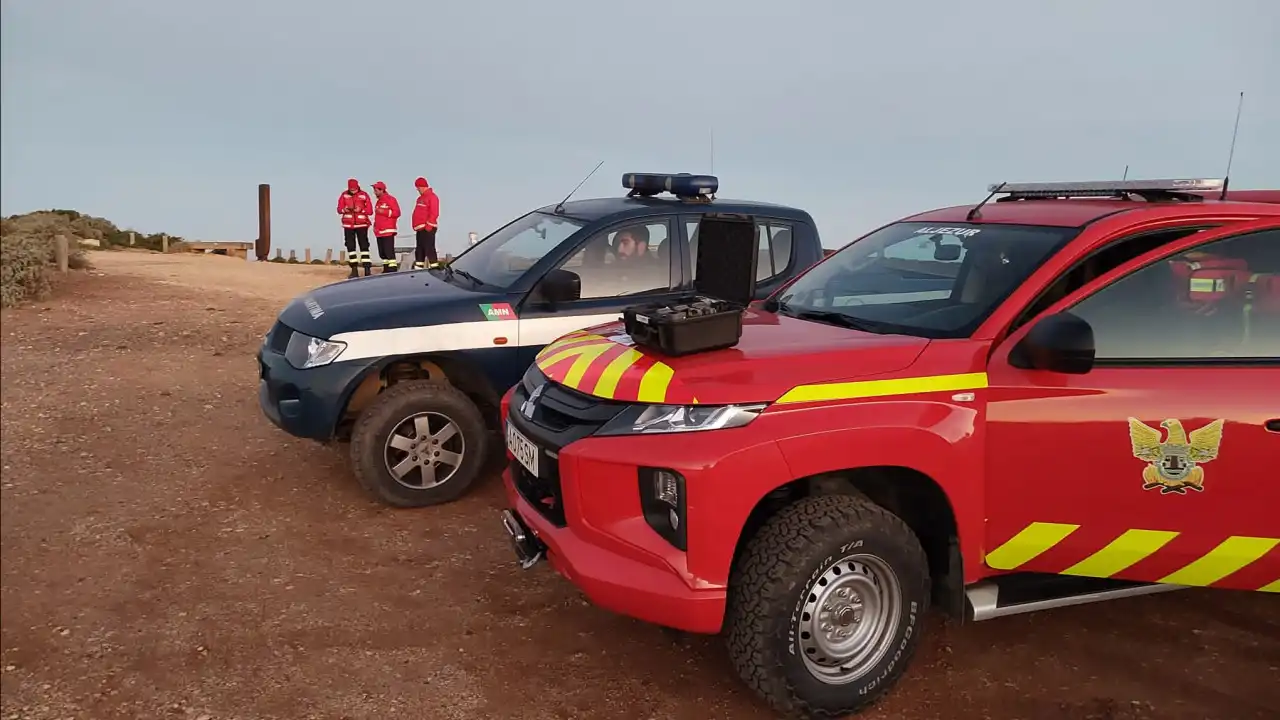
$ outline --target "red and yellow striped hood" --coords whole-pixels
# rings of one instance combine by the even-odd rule
[[[619,401],[676,404],[720,404],[775,401],[795,388],[858,376],[888,373],[910,366],[929,341],[918,338],[877,335],[769,314],[751,312],[744,319],[742,340],[735,348],[672,358],[634,346],[619,322],[567,334],[541,349],[534,362],[549,379],[586,394]]]

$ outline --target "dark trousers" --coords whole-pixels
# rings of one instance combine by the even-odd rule
[[[384,269],[390,268],[395,269],[398,265],[398,260],[395,254],[395,235],[377,237],[377,247]]]
[[[424,260],[428,260],[433,264],[438,261],[438,256],[436,248],[436,235],[437,229],[420,229],[416,231],[415,267],[422,267]]]
[[[369,249],[368,226],[359,228],[344,228],[344,241],[348,256],[348,264],[353,267],[363,264],[366,268],[372,264]]]

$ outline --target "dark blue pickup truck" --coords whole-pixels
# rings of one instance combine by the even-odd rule
[[[302,294],[283,309],[259,351],[259,403],[266,417],[289,434],[325,442],[349,440],[355,475],[363,486],[384,503],[402,507],[440,504],[460,497],[488,464],[499,425],[498,408],[501,395],[518,381],[541,347],[565,333],[618,319],[625,307],[693,292],[698,226],[705,214],[730,214],[753,217],[757,228],[757,299],[764,298],[824,255],[817,229],[808,212],[786,206],[715,198],[717,179],[707,176],[671,175],[677,186],[693,177],[706,181],[695,191],[659,196],[631,193],[625,197],[568,201],[534,210],[506,224],[443,267],[345,280]]]

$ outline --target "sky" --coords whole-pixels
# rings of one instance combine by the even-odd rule
[[[272,185],[273,249],[337,248],[342,238],[334,204],[348,177],[385,182],[409,212],[415,176],[426,175],[441,197],[440,250],[458,252],[470,231],[485,235],[525,211],[560,200],[601,160],[604,164],[577,197],[619,196],[625,172],[715,172],[722,196],[792,204],[813,213],[827,247],[839,247],[881,224],[931,207],[979,201],[990,182],[1119,179],[1128,164],[1130,178],[1223,176],[1240,92],[1246,93],[1231,179],[1235,188],[1280,188],[1280,3],[1273,0],[1007,2],[934,0],[894,3],[853,0],[690,0],[499,2],[275,0],[1,0],[0,211],[5,215],[52,207],[77,209],[146,232],[166,232],[196,240],[253,240],[257,235],[257,185]]]

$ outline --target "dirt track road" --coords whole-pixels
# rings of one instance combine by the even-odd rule
[[[2,718],[319,719],[585,718],[762,720],[771,717],[737,682],[716,638],[684,637],[597,610],[546,567],[520,572],[496,523],[502,495],[495,478],[457,504],[418,511],[391,511],[365,498],[349,475],[343,454],[280,434],[258,414],[253,354],[283,301],[307,287],[342,277],[343,269],[250,265],[225,258],[114,253],[93,255],[101,275],[75,278],[53,301],[3,313]],[[907,679],[865,719],[1024,720],[1259,720],[1280,718],[1280,596],[1182,591],[958,627],[934,624]]]

